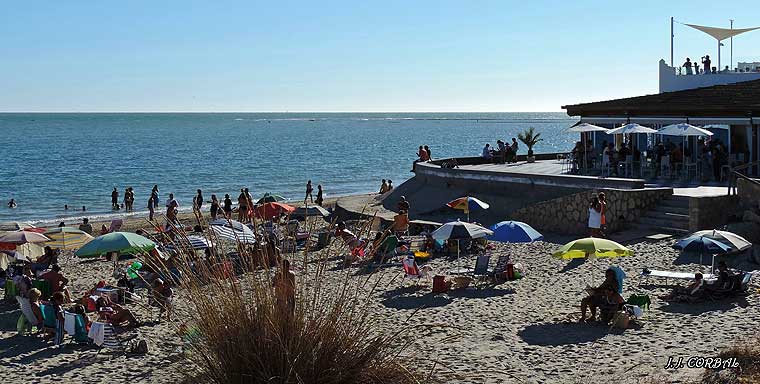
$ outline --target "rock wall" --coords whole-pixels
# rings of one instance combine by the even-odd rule
[[[737,221],[732,219],[732,216],[739,216],[735,218],[740,218],[739,204],[739,200],[738,196],[716,196],[694,197],[689,197],[689,230],[693,232],[701,230],[712,229],[717,229],[731,221]]]
[[[523,221],[540,230],[557,233],[579,235],[588,235],[588,211],[590,198],[600,191],[604,191],[608,202],[607,214],[608,234],[625,228],[628,224],[636,221],[642,214],[656,205],[660,200],[671,196],[673,192],[672,188],[658,188],[654,189],[627,190],[611,189],[589,190],[550,200],[533,204],[514,212],[510,217],[514,220]]]
[[[742,207],[746,209],[757,208],[760,204],[760,185],[755,184],[751,182],[740,178],[737,181],[737,193],[740,199]]]

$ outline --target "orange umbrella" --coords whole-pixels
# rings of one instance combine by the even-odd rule
[[[261,218],[265,219],[269,219],[274,217],[278,217],[282,212],[289,213],[295,211],[295,207],[285,204],[277,202],[270,202],[265,204],[258,206],[255,210],[256,215]]]

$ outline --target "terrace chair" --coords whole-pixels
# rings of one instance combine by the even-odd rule
[[[69,312],[64,312],[64,331],[73,337],[72,341],[81,344],[88,344],[89,340],[86,329],[85,321],[84,317],[80,314]]]
[[[38,323],[36,316],[33,311],[29,299],[20,296],[16,296],[16,299],[20,307],[22,314],[26,319],[27,323],[26,332],[31,332],[32,326],[37,327],[38,331],[42,331],[44,327],[42,323]]]

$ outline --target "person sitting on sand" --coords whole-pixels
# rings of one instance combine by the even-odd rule
[[[731,281],[731,274],[728,269],[727,265],[725,261],[720,261],[718,265],[718,269],[717,280],[714,285],[718,289],[725,289],[730,287]]]
[[[622,302],[622,297],[618,298],[619,287],[617,277],[614,270],[608,268],[605,273],[605,280],[599,287],[588,289],[589,296],[583,298],[581,302],[581,315],[580,322],[589,321],[594,321],[596,317],[596,311],[597,307],[615,302],[619,303]],[[588,307],[591,311],[591,317],[586,320],[586,313]]]
[[[482,151],[482,157],[488,160],[492,159],[492,155],[490,145],[489,143],[486,143]]]
[[[388,190],[388,185],[386,179],[382,179],[381,188],[380,186],[379,194],[383,194],[387,192]]]
[[[83,224],[80,224],[78,228],[82,231],[90,235],[92,235],[93,231],[93,227],[92,226],[89,222],[89,218],[83,218],[82,223]]]
[[[45,280],[49,283],[51,288],[51,292],[60,292],[64,293],[67,302],[71,302],[71,295],[67,285],[70,282],[62,274],[60,266],[57,264],[53,264],[50,271],[47,272],[40,276],[41,279]]]
[[[32,288],[28,293],[28,297],[30,305],[31,310],[35,317],[37,323],[30,324],[33,326],[37,326],[39,329],[43,323],[42,311],[40,305],[41,291],[36,288]]]
[[[694,280],[685,287],[676,286],[668,295],[660,296],[660,299],[668,301],[687,301],[697,297],[700,290],[704,285],[703,275],[700,273],[696,273]]]
[[[107,296],[102,296],[96,300],[96,309],[101,320],[105,320],[116,326],[122,326],[125,322],[127,327],[136,327],[140,325],[140,323],[129,309],[124,308],[117,304],[110,301]]]

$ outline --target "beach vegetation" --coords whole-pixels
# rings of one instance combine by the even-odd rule
[[[399,330],[406,328],[401,324],[391,330],[377,325],[379,318],[372,313],[371,293],[381,280],[355,276],[348,270],[336,280],[336,274],[326,272],[337,269],[337,258],[346,250],[334,245],[318,251],[308,249],[279,254],[261,242],[255,245],[231,244],[215,237],[211,230],[204,234],[215,241],[214,247],[208,250],[202,260],[194,250],[180,248],[189,242],[179,241],[185,234],[180,234],[174,241],[181,250],[172,262],[156,261],[157,267],[167,275],[173,267],[180,271],[181,298],[186,304],[185,313],[177,316],[181,321],[178,330],[186,342],[186,357],[194,369],[188,369],[188,382],[231,383],[418,383],[421,376],[414,371],[412,354],[407,351]],[[281,292],[272,283],[280,271],[278,257],[287,258],[298,273],[294,306],[282,298]],[[265,239],[264,234],[257,234],[259,239]]]

